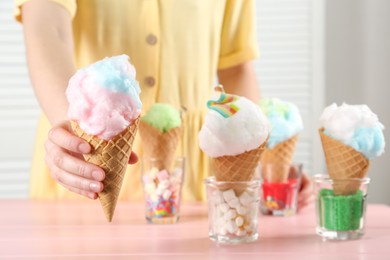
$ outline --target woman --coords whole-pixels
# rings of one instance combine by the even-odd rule
[[[259,101],[259,90],[251,61],[258,56],[254,23],[254,1],[216,0],[218,1],[200,0],[163,1],[159,0],[106,1],[102,0],[16,0],[15,17],[23,23],[29,68],[33,86],[43,113],[40,119],[32,169],[30,194],[32,198],[64,198],[73,197],[74,192],[95,200],[103,187],[104,172],[96,166],[85,162],[81,155],[90,151],[89,145],[72,134],[67,116],[68,105],[64,93],[69,79],[79,67],[85,66],[105,57],[124,53],[130,56],[137,70],[137,78],[140,84],[144,112],[155,102],[169,103],[177,107],[185,106],[187,110],[183,119],[183,127],[184,131],[179,153],[186,157],[186,174],[183,196],[185,200],[205,200],[205,192],[202,180],[209,175],[208,160],[198,147],[197,135],[202,124],[206,101],[210,98],[216,74],[227,92],[247,97],[255,102]],[[138,199],[142,196],[139,163],[129,167],[121,191],[120,198],[130,200]],[[135,154],[142,155],[139,137],[134,143]],[[137,160],[134,153],[130,161]]]

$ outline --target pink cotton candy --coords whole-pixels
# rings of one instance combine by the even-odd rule
[[[92,135],[98,136],[106,140],[108,140],[122,131],[140,114],[140,110],[136,109],[132,109],[133,105],[130,97],[121,93],[114,93],[102,88],[91,85],[85,89],[80,87],[78,92],[68,91],[68,98],[76,101],[69,108],[68,114],[69,118],[76,120],[84,131]],[[93,88],[93,91],[89,91],[89,88]]]
[[[112,59],[107,58],[84,69],[79,70],[70,80],[66,93],[69,102],[68,117],[72,120],[76,121],[87,134],[98,136],[105,140],[109,140],[120,133],[136,119],[140,114],[142,105],[139,100],[139,90],[138,83],[134,88],[135,76],[135,69],[127,62],[127,55],[113,57]],[[133,85],[128,84],[129,79],[133,80]],[[117,89],[117,86],[122,87],[122,89]]]

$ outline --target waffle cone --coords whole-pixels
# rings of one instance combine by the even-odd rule
[[[353,194],[360,188],[360,182],[356,181],[339,181],[342,180],[356,178],[364,178],[367,173],[369,165],[369,160],[364,155],[353,148],[344,144],[325,134],[323,127],[319,131],[328,171],[330,178],[337,180],[333,184],[334,194],[339,195],[348,195]]]
[[[114,213],[122,183],[126,170],[132,149],[132,145],[138,128],[139,120],[139,116],[135,121],[119,134],[110,140],[107,141],[96,136],[90,135],[84,132],[80,127],[77,122],[71,121],[72,126],[74,133],[86,141],[91,145],[92,149],[91,154],[85,154],[84,157],[86,161],[97,165],[103,169],[105,173],[105,178],[103,182],[104,187],[103,191],[99,193],[99,199],[103,208],[103,210],[108,221],[111,222]]]
[[[267,142],[265,142],[257,148],[234,156],[224,156],[220,157],[212,158],[211,162],[211,166],[214,173],[217,181],[230,182],[237,182],[250,181],[253,177],[259,161],[261,155]],[[233,184],[229,183],[227,185],[218,186],[223,190],[234,189],[239,196],[243,191],[243,189]]]
[[[175,152],[177,148],[180,139],[181,129],[180,127],[173,128],[169,131],[164,133],[159,131],[153,127],[149,124],[141,121],[139,128],[140,134],[143,144],[144,152],[144,156],[156,159],[155,166],[160,170],[165,169],[169,169],[175,157]]]
[[[285,141],[280,143],[271,149],[265,148],[264,152],[262,153],[260,161],[262,166],[261,174],[263,179],[269,182],[273,182],[280,183],[287,182],[291,163],[295,149],[296,143],[298,139],[298,135],[296,135]]]

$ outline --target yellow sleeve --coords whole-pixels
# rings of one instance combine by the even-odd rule
[[[77,7],[76,0],[48,0],[57,3],[64,7],[70,14],[72,18],[73,18],[76,12]],[[22,22],[22,16],[21,9],[22,5],[32,0],[14,0],[15,6],[14,11],[14,15],[15,19],[19,22]]]
[[[218,69],[228,68],[242,63],[257,58],[259,54],[256,38],[255,13],[255,5],[253,0],[228,0],[226,4],[223,24],[222,27],[221,42],[219,58]]]

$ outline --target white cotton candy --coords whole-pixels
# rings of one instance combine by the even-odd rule
[[[320,118],[320,123],[331,135],[336,137],[341,140],[347,140],[352,137],[355,129],[359,127],[365,127],[372,128],[378,125],[381,125],[376,114],[375,114],[369,109],[367,105],[350,105],[343,103],[339,108],[334,102],[333,104],[325,108]]]
[[[349,105],[344,103],[339,107],[334,103],[325,108],[320,118],[320,124],[324,129],[324,133],[364,154],[369,159],[375,156],[379,156],[384,152],[385,142],[383,134],[384,126],[379,121],[377,115],[372,112],[367,105]]]
[[[265,141],[269,134],[269,124],[267,118],[256,104],[249,100],[243,97],[241,97],[233,103],[240,109],[237,112],[231,116],[226,118],[214,110],[209,110],[205,117],[205,121],[199,134],[199,146],[207,155],[213,158],[224,156],[234,156],[257,148]]]

